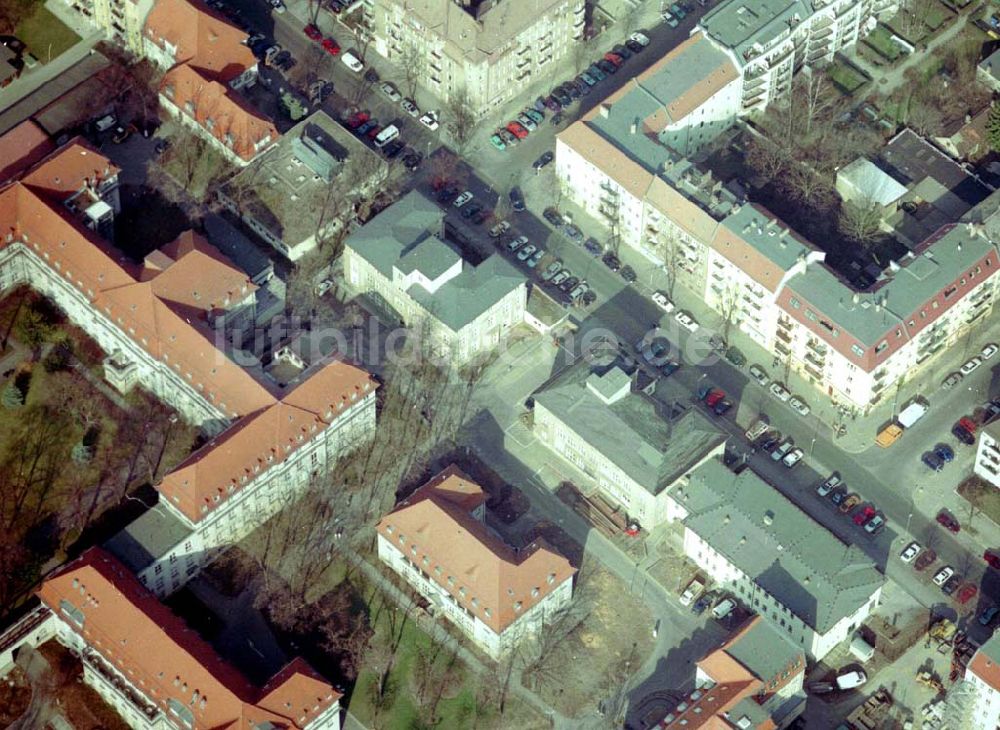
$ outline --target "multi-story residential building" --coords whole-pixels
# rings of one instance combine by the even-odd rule
[[[678,516],[669,495],[671,487],[697,466],[723,453],[726,438],[705,416],[693,409],[676,410],[676,400],[658,390],[655,397],[636,389],[632,378],[617,366],[592,370],[586,361],[581,360],[553,378],[534,395],[534,432],[539,441],[592,480],[600,491],[644,528],[652,529]],[[670,381],[661,381],[666,389]]]
[[[735,474],[716,459],[703,464],[671,489],[671,497],[684,513],[684,554],[722,586],[733,593],[815,661],[821,660],[837,645],[849,638],[877,606],[885,577],[856,545],[847,545],[807,515],[749,468]]]
[[[146,19],[156,0],[66,0],[66,5],[88,23],[107,32],[108,37],[137,56],[143,56],[143,27]]]
[[[562,61],[572,53],[574,45],[583,38],[585,6],[584,0],[366,0],[365,10],[374,50],[397,65],[419,64],[418,80],[445,105],[457,99],[465,102],[474,115],[481,117],[497,109],[529,85],[554,73]]]
[[[995,487],[1000,487],[1000,421],[994,420],[980,429],[979,433],[976,456],[974,464],[974,473]]]
[[[346,238],[343,253],[345,284],[356,293],[363,296],[387,318],[419,329],[425,353],[456,363],[464,363],[484,353],[494,350],[516,325],[524,321],[527,294],[526,279],[500,255],[494,254],[474,267],[446,240],[443,211],[419,192],[412,191]]]
[[[807,698],[804,689],[806,658],[802,651],[791,644],[787,637],[772,627],[759,616],[754,616],[735,632],[724,644],[695,663],[694,689],[670,712],[657,725],[667,730],[693,730],[704,727],[734,727],[746,730],[778,730],[789,726],[803,711]]]
[[[995,634],[981,646],[967,665],[964,676],[949,688],[946,705],[943,715],[944,722],[931,727],[949,728],[953,727],[971,730],[995,730],[1000,724],[1000,634]]]
[[[63,212],[68,190],[73,201],[83,179],[94,194],[107,193],[117,185],[115,170],[103,156],[73,141],[0,190],[0,222],[6,232],[0,243],[0,292],[26,283],[54,302],[109,355],[104,368],[110,383],[125,389],[139,383],[214,438],[162,479],[157,487],[162,497],[155,513],[179,525],[165,531],[174,541],[149,543],[157,548],[144,555],[141,579],[162,596],[181,585],[227,543],[238,539],[291,501],[317,475],[332,467],[340,456],[371,438],[375,424],[375,383],[365,371],[339,360],[323,360],[282,388],[252,374],[256,361],[248,356],[245,368],[229,357],[219,326],[231,317],[238,320],[253,301],[253,285],[224,259],[187,234],[137,265],[130,263]]]
[[[479,647],[495,660],[504,657],[520,642],[560,615],[571,602],[575,568],[541,539],[517,550],[508,545],[485,525],[485,492],[453,465],[431,479],[377,523],[379,557]]]
[[[728,0],[708,12],[699,22],[696,32],[701,32],[717,47],[728,55],[740,75],[742,89],[737,114],[744,115],[759,111],[788,92],[795,74],[804,68],[821,66],[832,61],[835,54],[854,44],[874,28],[878,19],[894,14],[900,4],[897,0],[765,0]]]
[[[250,683],[237,668],[223,660],[214,649],[138,582],[125,566],[100,548],[92,548],[45,580],[38,593],[42,604],[27,617],[31,627],[12,626],[9,653],[24,645],[36,646],[54,638],[81,658],[84,682],[95,690],[133,730],[208,730],[212,728],[286,728],[290,730],[340,730],[340,694],[301,658],[293,659],[261,688]]]
[[[232,178],[219,193],[220,201],[267,243],[293,261],[316,249],[318,242],[341,231],[348,221],[355,217],[355,205],[358,200],[375,192],[387,176],[388,166],[372,149],[322,111],[317,111],[286,132],[279,143]]]

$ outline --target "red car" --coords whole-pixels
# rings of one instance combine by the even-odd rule
[[[865,507],[853,516],[853,520],[856,525],[860,526],[867,522],[876,514],[876,509],[871,504],[863,506]]]
[[[604,59],[612,63],[617,67],[623,66],[624,61],[621,57],[613,53],[609,52],[604,55]]]
[[[956,598],[957,602],[961,604],[965,604],[977,594],[978,590],[976,586],[971,583],[965,583],[958,592]]]
[[[992,550],[988,550],[984,552],[983,558],[991,568],[1000,569],[1000,554]]]
[[[329,54],[333,55],[337,55],[340,51],[340,47],[334,40],[329,38],[325,38],[322,42],[322,46]]]
[[[719,402],[725,398],[725,393],[720,389],[714,389],[705,397],[705,404],[710,408],[714,408]]]
[[[366,135],[369,139],[374,140],[381,132],[383,128],[377,125],[371,129]]]
[[[521,124],[515,121],[512,121],[506,125],[506,129],[516,136],[519,139],[525,139],[529,133]]]
[[[356,129],[370,119],[369,115],[364,112],[358,112],[351,116],[346,123],[347,127],[352,130]]]
[[[958,533],[960,530],[960,524],[952,515],[945,511],[941,511],[936,518],[937,522],[954,533]]]
[[[322,34],[316,25],[312,24],[305,25],[304,31],[305,35],[314,41],[320,41],[322,38]]]
[[[966,417],[959,418],[958,425],[960,426],[974,436],[977,430],[977,426],[970,418]]]

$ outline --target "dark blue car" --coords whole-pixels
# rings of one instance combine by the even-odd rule
[[[954,458],[954,453],[950,446],[943,444],[939,444],[934,448],[934,453],[942,462],[947,463],[952,462]]]
[[[934,452],[925,452],[921,458],[922,462],[929,468],[934,471],[941,471],[944,465],[944,463],[940,457]]]

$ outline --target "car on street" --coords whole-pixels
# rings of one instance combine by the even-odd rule
[[[867,504],[859,511],[852,518],[855,525],[861,526],[876,515],[877,510],[873,505]]]
[[[662,19],[669,27],[673,28],[677,28],[679,24],[679,20],[671,13],[668,11],[664,11],[661,15]]]
[[[781,436],[780,432],[772,432],[763,437],[760,442],[760,448],[766,453],[772,453],[776,447],[781,443]]]
[[[927,467],[936,472],[943,470],[944,462],[933,452],[926,452],[921,455],[921,460]]]
[[[453,203],[453,207],[460,208],[464,206],[472,200],[474,196],[471,191],[465,191],[458,196]]]
[[[954,461],[954,452],[951,447],[946,444],[938,444],[934,449],[934,454],[944,463],[948,463]]]
[[[568,270],[561,270],[549,281],[553,286],[558,287],[563,283],[569,278],[571,274]]]
[[[944,594],[949,596],[953,594],[962,583],[962,579],[957,575],[950,578],[941,588],[941,589]]]
[[[506,129],[516,137],[517,139],[522,140],[528,137],[529,131],[526,129],[519,123],[515,121],[511,121],[506,125]]]
[[[523,113],[518,115],[515,121],[516,121],[520,124],[526,129],[530,132],[537,131],[537,125],[534,120],[527,116],[527,115]]]
[[[791,438],[789,438],[770,453],[772,461],[781,461],[790,450],[794,447],[794,443]]]
[[[506,244],[507,249],[512,252],[515,251],[523,245],[527,244],[529,239],[525,236],[519,236]]]
[[[394,103],[398,103],[402,101],[402,96],[391,82],[386,81],[379,84],[379,89],[384,96]]]
[[[914,564],[914,569],[917,571],[921,571],[925,569],[935,562],[937,556],[934,550],[929,548],[920,553]]]
[[[535,268],[540,262],[546,253],[544,249],[540,248],[526,261],[527,268]],[[580,295],[581,295],[585,292],[581,292]]]
[[[969,602],[978,592],[977,587],[971,583],[964,583],[956,595],[956,600],[958,603],[963,605]]]
[[[921,547],[920,544],[914,541],[909,543],[901,552],[899,556],[901,561],[904,563],[909,563],[913,561],[921,551]]]
[[[471,218],[482,210],[483,206],[477,202],[473,202],[463,206],[461,213],[462,217],[467,220]]]
[[[976,443],[976,439],[974,435],[960,424],[956,424],[952,427],[951,432],[958,440],[967,445],[973,445]]]
[[[961,527],[956,518],[948,512],[943,509],[936,517],[936,521],[950,531],[954,533],[960,532]]]
[[[983,347],[980,356],[984,361],[991,358],[1000,350],[1000,346],[994,343],[989,343]]]
[[[782,462],[787,468],[791,468],[797,465],[802,459],[805,453],[799,448],[795,448],[790,451],[782,458]]]
[[[850,513],[856,506],[862,502],[861,498],[857,493],[852,493],[847,495],[838,507],[839,511],[844,514]]]
[[[885,525],[885,518],[881,515],[877,514],[864,525],[864,530],[868,533],[873,535],[882,530]]]
[[[789,401],[789,405],[801,416],[808,416],[811,410],[809,406],[802,399],[797,396],[792,396]]]
[[[835,505],[839,507],[846,499],[849,495],[845,486],[839,486],[829,493],[829,500]]]
[[[364,68],[363,63],[353,54],[349,52],[344,52],[340,57],[343,64],[356,73],[360,73]]]
[[[945,389],[949,389],[953,387],[962,380],[963,376],[962,373],[954,372],[947,376],[947,377],[942,383],[942,387]]]
[[[558,211],[550,207],[543,210],[543,216],[552,226],[559,227],[563,225],[564,221]]]
[[[554,160],[554,154],[550,151],[545,151],[533,164],[533,168],[537,171],[543,168]]]
[[[595,63],[586,69],[586,73],[587,73],[592,77],[599,83],[607,78],[606,73]]]
[[[324,38],[321,44],[324,49],[331,55],[338,55],[341,49],[337,43],[333,39],[329,38]]]
[[[690,314],[682,310],[675,313],[675,320],[683,327],[692,333],[697,331],[699,329],[699,325]]]
[[[528,244],[519,250],[517,254],[517,259],[520,261],[525,261],[533,255],[537,251],[537,247],[531,244]]]
[[[665,292],[657,290],[651,296],[653,301],[662,311],[669,313],[674,309],[674,305],[667,296]]]
[[[515,186],[510,189],[508,196],[512,206],[515,211],[525,211],[525,203],[523,195],[519,187]]]
[[[1000,552],[988,549],[983,553],[983,558],[989,566],[995,569],[1000,569]]]
[[[752,364],[749,369],[750,376],[761,387],[767,386],[769,379],[762,367],[756,364]]]
[[[556,260],[548,265],[542,273],[540,277],[543,282],[547,282],[551,280],[558,274],[561,269],[562,263],[560,260]]]
[[[644,47],[648,46],[650,43],[650,39],[644,34],[637,31],[630,34],[629,38]]]
[[[510,230],[510,223],[506,221],[501,221],[492,227],[489,232],[489,236],[493,238],[498,238]]]
[[[506,150],[506,144],[503,140],[499,134],[493,134],[490,138],[491,144],[497,149],[501,151]]]
[[[637,277],[636,273],[630,265],[626,265],[621,268],[619,273],[623,279],[627,282],[631,283],[635,281]]]
[[[968,375],[975,371],[982,363],[982,359],[977,356],[968,360],[961,366],[960,371],[963,376]]]
[[[979,624],[985,627],[990,625],[1000,611],[997,606],[989,606],[980,613],[978,620]]]
[[[307,37],[314,41],[319,41],[323,38],[322,33],[315,24],[309,24],[304,27],[304,32]]]
[[[620,261],[616,255],[609,251],[602,258],[603,264],[612,271],[617,272],[621,267]]]
[[[775,381],[771,385],[769,389],[770,393],[781,402],[787,402],[790,400],[791,396],[790,392],[779,382]]]
[[[420,123],[433,132],[439,128],[439,119],[436,111],[428,111],[419,118]]]
[[[841,477],[835,472],[817,488],[817,492],[820,497],[826,497],[831,491],[842,483]]]

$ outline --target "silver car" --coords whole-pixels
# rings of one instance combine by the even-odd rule
[[[517,258],[521,261],[525,261],[531,257],[537,250],[537,247],[531,244],[528,244],[521,249],[517,254]]]

